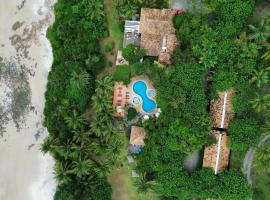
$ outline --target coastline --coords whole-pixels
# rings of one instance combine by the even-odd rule
[[[0,46],[1,50],[0,57],[1,66],[0,83],[2,91],[0,95],[1,132],[0,141],[0,158],[1,162],[0,167],[0,199],[11,200],[52,200],[56,186],[53,177],[53,170],[54,160],[48,155],[43,155],[40,151],[40,146],[43,140],[48,134],[46,129],[42,126],[43,112],[45,101],[44,93],[46,89],[47,77],[53,60],[51,46],[46,37],[46,30],[53,21],[53,12],[52,7],[56,0],[6,0],[0,8],[0,22],[3,26],[0,27]]]

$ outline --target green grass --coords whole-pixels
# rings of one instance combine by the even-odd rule
[[[149,192],[145,194],[138,194],[137,189],[133,183],[133,179],[134,179],[131,175],[131,170],[135,168],[135,166],[128,163],[127,158],[126,159],[128,152],[127,147],[129,142],[127,138],[124,133],[122,134],[121,135],[121,139],[124,143],[123,148],[120,153],[119,157],[122,162],[117,164],[118,168],[114,169],[109,175],[108,177],[108,181],[112,187],[113,192],[112,195],[112,200],[159,200],[159,199],[156,194],[152,193],[154,192]]]
[[[136,188],[133,183],[131,175],[131,169],[129,169],[126,164],[125,166],[121,167],[117,169],[113,170],[108,179],[113,189],[112,200],[156,200],[160,199],[154,194],[155,193],[149,192],[145,194],[139,194],[136,189]]]
[[[119,49],[123,48],[122,47],[123,37],[123,33],[119,24],[117,20],[116,19],[116,15],[114,7],[115,1],[116,0],[106,0],[104,1],[105,5],[105,11],[106,13],[109,30],[116,44],[116,48]]]
[[[130,73],[130,66],[126,65],[120,65],[116,66],[116,67],[114,75],[114,80],[117,81],[124,82],[127,86],[130,82],[130,77],[131,79],[130,75],[131,71]]]

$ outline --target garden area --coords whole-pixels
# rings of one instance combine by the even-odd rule
[[[141,7],[158,8],[168,7],[168,2],[164,0],[144,1],[128,0],[102,1],[82,0],[59,0],[55,6],[55,23],[46,33],[52,45],[54,60],[47,84],[44,126],[49,130],[49,135],[42,146],[42,152],[51,154],[55,160],[55,175],[58,185],[54,200],[107,200],[111,199],[150,200],[160,199],[165,200],[181,199],[188,200],[195,197],[200,199],[245,200],[252,196],[256,200],[269,200],[269,147],[257,148],[253,169],[253,188],[249,185],[246,177],[241,168],[246,153],[250,147],[256,148],[261,138],[269,133],[269,120],[270,98],[269,94],[270,38],[270,14],[257,19],[253,17],[257,1],[251,0],[204,0],[204,11],[194,6],[195,12],[187,12],[175,16],[173,21],[177,36],[182,45],[173,52],[173,65],[166,67],[160,64],[154,58],[145,56],[145,50],[131,44],[123,50],[123,55],[130,65],[119,65],[110,70],[103,70],[112,66],[116,51],[122,44],[122,28],[125,19],[130,19],[139,12]],[[155,86],[157,103],[163,113],[157,118],[139,122],[146,132],[145,146],[140,155],[135,156],[136,165],[132,166],[126,162],[127,146],[126,129],[123,125],[123,121],[115,117],[113,103],[114,81],[121,81],[128,85],[131,77],[146,75]],[[229,89],[233,88],[237,91],[233,99],[233,107],[234,117],[228,127],[229,145],[231,152],[229,169],[215,176],[212,169],[199,167],[197,162],[194,170],[186,171],[185,161],[190,154],[197,150],[196,158],[201,157],[203,148],[216,142],[209,136],[212,128],[209,110],[210,100],[218,98],[218,93]],[[135,109],[129,108],[127,114],[128,119],[134,118],[137,113]],[[132,178],[130,172],[133,168],[139,174],[139,178]],[[139,61],[144,56],[144,62]]]

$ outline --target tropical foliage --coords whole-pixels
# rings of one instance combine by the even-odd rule
[[[251,146],[255,146],[263,132],[269,132],[269,96],[266,91],[269,86],[269,16],[257,24],[248,25],[248,18],[253,15],[254,0],[231,0],[205,1],[211,13],[186,13],[175,16],[174,21],[177,36],[181,42],[181,46],[175,50],[173,57],[174,64],[168,68],[146,57],[143,50],[131,44],[123,50],[123,56],[129,61],[130,65],[117,66],[113,76],[109,75],[97,76],[104,66],[103,58],[99,50],[99,41],[107,34],[102,0],[59,0],[55,7],[56,15],[54,24],[48,31],[47,35],[52,44],[54,57],[53,67],[49,75],[46,96],[45,117],[44,124],[50,133],[42,145],[42,152],[49,152],[55,159],[55,177],[58,183],[54,200],[104,200],[111,199],[112,190],[107,181],[107,175],[121,158],[123,143],[120,133],[124,129],[113,116],[112,96],[114,79],[128,84],[132,76],[144,74],[148,76],[154,84],[157,94],[156,100],[162,111],[160,117],[142,123],[147,133],[146,144],[140,156],[137,157],[137,170],[141,176],[136,182],[139,191],[145,192],[149,189],[159,194],[161,198],[169,200],[176,199],[187,200],[196,197],[200,199],[250,199],[252,191],[240,169],[230,169],[214,177],[212,169],[204,168],[188,174],[183,164],[187,155],[195,150],[204,148],[214,142],[209,135],[211,128],[209,113],[209,101],[216,97],[218,92],[234,88],[236,92],[233,102],[234,120],[230,122],[228,131],[231,150],[242,154]],[[164,7],[168,1],[116,0],[116,10],[119,21],[130,18],[139,11],[141,7]],[[263,163],[269,161],[264,156],[260,156]],[[138,62],[144,56],[144,63]]]
[[[144,57],[146,52],[145,51],[144,49],[139,49],[141,48],[132,44],[129,44],[125,49],[124,47],[122,54],[123,52],[123,57],[131,64],[141,61],[139,60],[144,58],[142,57]]]
[[[58,186],[54,199],[57,200],[90,200],[111,199],[112,187],[108,184],[106,176],[114,166],[118,159],[122,146],[121,140],[119,139],[121,131],[119,125],[114,123],[112,113],[113,108],[112,105],[113,81],[112,76],[104,76],[95,81],[95,76],[103,67],[103,58],[99,50],[99,41],[106,33],[105,19],[103,13],[103,1],[84,0],[80,1],[74,0],[59,0],[55,6],[55,22],[53,26],[48,29],[47,36],[51,42],[53,49],[54,62],[48,78],[48,82],[46,94],[46,102],[44,112],[45,117],[44,124],[47,128],[49,132],[49,136],[45,140],[41,149],[44,153],[49,153],[55,158],[55,179],[57,180]]]
[[[266,121],[261,114],[269,110],[268,97],[265,91],[269,84],[267,53],[268,36],[264,34],[263,45],[261,39],[255,39],[248,23],[248,18],[253,15],[254,0],[212,1],[204,1],[213,13],[205,13],[186,13],[175,16],[174,21],[177,35],[181,43],[180,48],[175,50],[173,58],[175,66],[165,69],[154,64],[151,65],[151,74],[145,63],[145,71],[155,84],[157,91],[157,102],[163,112],[158,119],[143,123],[148,136],[142,153],[138,158],[138,170],[144,177],[144,187],[155,181],[150,188],[158,193],[165,199],[191,199],[195,197],[202,199],[249,199],[252,195],[252,190],[242,172],[238,169],[231,169],[213,177],[213,171],[209,169],[201,169],[189,174],[183,166],[183,162],[187,154],[206,145],[211,144],[211,139],[207,137],[210,132],[210,121],[208,111],[209,100],[217,97],[218,92],[234,88],[236,92],[233,101],[234,120],[230,122],[228,131],[230,146],[234,153],[244,155],[246,150],[252,146],[256,146],[263,132],[262,127]],[[263,31],[268,31],[266,24]],[[227,185],[225,191],[223,185]]]
[[[270,171],[270,164],[269,166],[270,160],[270,145],[266,143],[267,144],[263,144],[259,147],[258,147],[256,152],[254,166],[258,172],[263,173],[269,173]]]
[[[140,8],[144,7],[149,8],[149,7],[154,8],[164,8],[168,7],[168,1],[166,0],[116,0],[116,4],[115,6],[117,15],[120,21],[125,19],[129,20],[135,15],[140,13]]]

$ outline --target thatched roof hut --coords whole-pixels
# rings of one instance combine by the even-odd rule
[[[130,144],[134,145],[143,146],[145,145],[144,140],[146,135],[145,131],[143,127],[133,126],[131,128],[130,140]]]
[[[212,100],[210,104],[210,111],[212,123],[212,126],[218,128],[228,128],[229,122],[234,116],[232,105],[234,103],[232,102],[235,91],[236,90],[232,88],[225,92],[219,92],[218,94],[219,98],[215,100]]]
[[[140,46],[145,49],[148,56],[161,56],[160,61],[164,64],[170,64],[170,62],[167,62],[168,58],[168,55],[171,55],[178,44],[177,39],[175,35],[175,30],[173,25],[173,21],[174,11],[170,9],[159,9],[141,8],[140,28],[141,38]],[[164,52],[167,52],[166,56],[164,56]]]
[[[209,167],[213,168],[213,170],[217,172],[217,173],[223,171],[228,167],[230,150],[229,149],[227,146],[228,138],[227,134],[224,132],[223,131],[222,135],[220,131],[212,131],[211,134],[211,136],[217,140],[217,143],[213,144],[212,145],[205,148],[204,153],[203,163],[203,167]],[[218,146],[219,135],[221,138],[220,145],[220,149]]]

